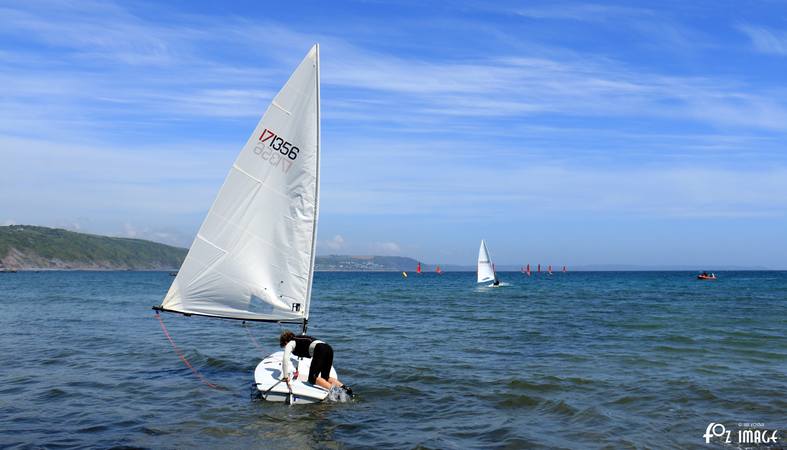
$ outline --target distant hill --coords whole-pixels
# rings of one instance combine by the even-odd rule
[[[0,226],[0,270],[52,269],[113,270],[178,270],[188,250],[145,240],[102,236],[44,227],[24,225]],[[349,272],[372,271],[397,271],[415,272],[418,263],[416,259],[399,256],[373,256],[325,255],[316,257],[316,271],[344,271]],[[569,271],[587,271],[696,270],[768,270],[760,267],[707,266],[699,267],[681,265],[660,266],[610,265],[569,266]],[[475,266],[441,264],[442,271],[475,271]],[[498,265],[498,272],[518,271],[521,267],[510,265]],[[435,264],[422,263],[422,272],[434,272]],[[554,270],[559,271],[561,266],[556,265]],[[542,265],[542,270],[546,270],[546,265]]]
[[[418,261],[409,257],[389,256],[361,256],[339,255],[328,255],[326,256],[317,256],[315,260],[315,270],[320,271],[415,271]],[[433,270],[435,266],[422,265],[422,271]]]
[[[0,269],[77,269],[100,270],[175,270],[179,268],[188,250],[145,240],[102,236],[74,232],[61,229],[23,225],[0,226]]]
[[[188,250],[144,240],[102,236],[46,227],[25,225],[0,226],[0,270],[50,269],[115,270],[178,270]],[[416,259],[396,256],[363,256],[330,255],[316,257],[316,271],[415,271],[417,264]],[[423,264],[422,271],[433,271],[435,266]]]

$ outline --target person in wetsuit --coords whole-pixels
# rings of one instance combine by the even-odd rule
[[[289,371],[290,353],[301,358],[312,358],[308,379],[309,383],[315,384],[329,390],[335,387],[343,389],[348,395],[353,396],[352,388],[341,383],[338,379],[330,377],[330,372],[333,361],[333,350],[331,346],[324,342],[307,335],[297,336],[289,330],[284,330],[280,336],[280,346],[284,348],[284,354],[282,364],[283,381],[289,382]]]

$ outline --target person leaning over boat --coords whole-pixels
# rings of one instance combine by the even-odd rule
[[[284,381],[289,383],[289,369],[290,353],[301,358],[312,358],[308,379],[309,383],[315,384],[329,390],[335,387],[343,389],[348,395],[353,396],[352,389],[339,381],[338,379],[330,377],[330,373],[333,361],[333,350],[331,346],[324,342],[307,335],[297,336],[289,330],[284,330],[280,336],[280,346],[284,348],[284,353],[282,363],[282,372]]]

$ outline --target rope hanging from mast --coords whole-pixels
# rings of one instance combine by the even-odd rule
[[[166,337],[171,344],[176,354],[200,381],[207,386],[213,389],[220,390],[225,390],[225,389],[209,381],[194,367],[190,363],[178,347],[169,333],[158,311],[156,311],[156,316]]]
[[[252,333],[251,333],[249,325],[244,321],[242,325],[246,330],[247,334],[249,337],[254,346],[258,349],[260,353],[264,356],[265,354],[264,350]]]

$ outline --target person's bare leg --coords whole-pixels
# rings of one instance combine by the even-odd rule
[[[343,386],[343,382],[342,384],[338,379],[331,377],[328,380],[329,384],[330,382],[332,386],[337,386],[339,387]]]
[[[330,389],[334,385],[328,381],[327,381],[321,377],[317,376],[315,380],[315,384],[326,389]]]

